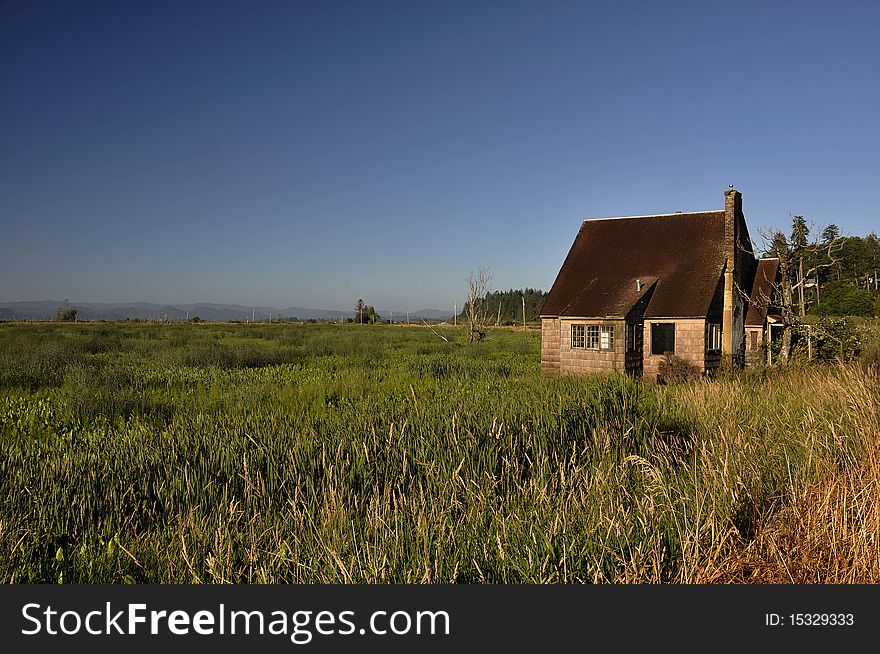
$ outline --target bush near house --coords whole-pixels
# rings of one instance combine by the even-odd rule
[[[683,358],[667,352],[663,357],[659,365],[659,375],[661,383],[673,384],[693,382],[699,380],[702,375],[700,368]]]
[[[833,361],[850,362],[858,360],[864,349],[863,338],[865,334],[864,325],[869,321],[856,317],[845,317],[827,316],[819,317],[808,315],[794,330],[792,353],[792,359],[806,362],[811,356],[813,361]],[[774,357],[778,349],[778,341],[774,348]]]

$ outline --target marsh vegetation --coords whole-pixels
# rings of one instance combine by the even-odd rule
[[[254,325],[21,324],[0,326],[0,579],[7,582],[561,582],[880,581],[880,403],[880,378],[871,368],[855,364],[824,364],[752,371],[707,382],[664,386],[636,382],[621,375],[580,378],[540,374],[538,331],[491,330],[482,343],[468,344],[463,329],[446,343],[426,328],[347,325]]]

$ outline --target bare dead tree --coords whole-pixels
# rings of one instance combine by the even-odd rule
[[[766,245],[762,249],[765,254],[779,258],[779,281],[769,280],[769,292],[762,292],[751,298],[740,288],[740,293],[750,302],[767,311],[772,307],[778,308],[782,319],[783,334],[779,357],[779,362],[784,365],[790,360],[792,346],[792,337],[799,324],[795,317],[794,300],[795,291],[799,294],[799,313],[802,318],[805,314],[805,304],[803,297],[806,280],[813,275],[817,276],[820,270],[836,265],[839,261],[838,255],[843,245],[841,237],[836,237],[825,243],[820,243],[817,238],[811,243],[800,247],[797,264],[797,274],[793,275],[794,253],[792,243],[781,230],[775,229],[767,231],[758,231]],[[817,263],[804,273],[803,267],[803,252],[816,256]]]
[[[429,327],[432,333],[437,336],[445,342],[449,342],[449,338],[445,335],[436,331],[427,321],[423,319],[422,321],[425,326]]]
[[[477,271],[471,270],[466,280],[468,289],[467,294],[467,301],[465,307],[465,316],[468,327],[468,342],[480,342],[485,336],[489,310],[487,298],[491,286],[492,276],[488,268],[480,267]]]
[[[827,242],[820,242],[817,237],[807,246],[809,254],[816,258],[817,263],[805,272],[803,270],[803,257],[800,258],[798,279],[794,286],[798,291],[800,298],[800,316],[804,316],[806,312],[806,305],[803,298],[807,280],[816,275],[817,303],[819,299],[819,273],[822,269],[834,267],[840,262],[840,253],[843,247],[843,238],[838,236]]]
[[[783,338],[780,353],[780,362],[783,366],[788,363],[791,353],[792,333],[794,326],[793,295],[793,290],[790,281],[790,252],[786,247],[778,252],[780,263],[779,269],[781,280],[781,311],[783,326]],[[780,233],[779,234],[784,242],[784,236]]]

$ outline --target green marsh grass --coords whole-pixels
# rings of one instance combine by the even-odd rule
[[[581,378],[540,373],[538,331],[494,330],[481,345],[469,345],[450,327],[451,343],[420,327],[336,325],[37,325],[0,325],[0,579],[6,582],[387,583],[531,583],[785,581],[767,534],[785,533],[789,546],[827,549],[818,581],[880,581],[870,530],[880,525],[870,501],[877,499],[880,381],[857,365],[757,371],[692,385],[660,387],[616,375]],[[845,540],[831,542],[803,519],[812,500],[833,495],[826,508],[861,506],[867,518],[843,518]],[[808,555],[792,550],[792,561]],[[862,563],[842,564],[851,555]]]

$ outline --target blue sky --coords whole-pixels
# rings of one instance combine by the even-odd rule
[[[0,300],[63,299],[82,301],[235,302],[245,304],[347,308],[360,296],[377,306],[402,310],[460,304],[469,268],[491,266],[495,287],[549,287],[583,218],[721,208],[728,183],[742,191],[750,229],[784,225],[794,213],[856,235],[880,228],[877,189],[880,173],[880,38],[880,3],[396,2],[51,2],[11,0],[0,7]]]

